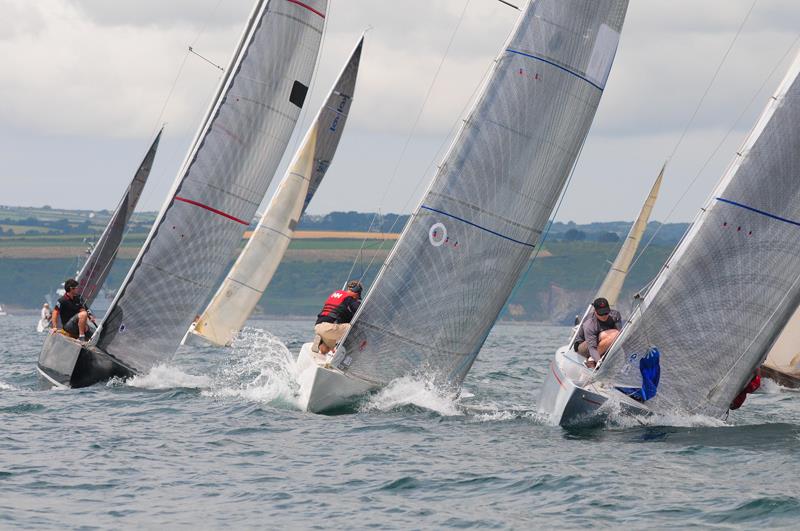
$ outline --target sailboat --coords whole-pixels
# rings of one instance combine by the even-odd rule
[[[83,345],[61,334],[51,334],[45,344],[38,365],[39,372],[55,386],[84,387],[115,376],[125,378],[145,371],[172,357],[197,310],[214,287],[260,203],[290,139],[308,91],[323,35],[327,0],[257,0],[240,41],[171,190],[143,246],[116,295],[106,315],[89,343]]]
[[[486,83],[422,199],[404,229],[331,360],[312,352],[310,342],[302,346],[297,363],[301,405],[308,411],[323,412],[351,403],[359,396],[405,376],[432,377],[436,385],[457,390],[466,375],[519,277],[526,267],[579,154],[594,117],[613,62],[628,0],[538,0],[527,5],[496,61]]]
[[[1,305],[0,307],[0,316],[7,316],[8,314],[2,307]]]
[[[687,233],[661,271],[596,371],[588,375],[560,365],[557,357],[545,379],[539,407],[559,425],[601,422],[606,411],[606,402],[626,413],[698,414],[721,418],[725,416],[733,399],[744,389],[800,302],[800,181],[800,80],[800,58],[799,54],[754,128]],[[660,359],[660,379],[647,379],[645,359]],[[631,389],[640,391],[636,400],[629,396]]]
[[[653,208],[656,202],[666,167],[665,163],[652,186],[648,196],[600,287],[595,294],[595,298],[605,298],[610,306],[615,306],[618,300],[631,265],[647,226]],[[560,384],[558,388],[552,389],[545,384],[538,405],[540,413],[548,414],[554,409],[561,411],[553,404],[566,400],[572,395],[567,391],[570,387],[563,385],[564,381],[588,379],[593,371],[584,365],[585,359],[576,352],[573,348],[580,326],[593,309],[593,305],[589,305],[581,318],[577,320],[567,343],[558,349],[551,367],[556,382]],[[556,418],[552,421],[558,425],[560,419]],[[552,383],[548,379],[546,383]]]
[[[793,388],[800,388],[800,307],[795,312],[769,352],[761,370],[761,375],[771,379],[784,387]]]
[[[199,340],[218,346],[229,345],[240,330],[262,296],[292,239],[295,228],[330,166],[344,130],[354,94],[363,43],[362,36],[307,133],[261,219],[242,252],[197,322],[192,324],[184,342]]]

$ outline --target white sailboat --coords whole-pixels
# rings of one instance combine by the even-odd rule
[[[238,333],[262,296],[280,263],[293,236],[295,228],[330,166],[345,128],[354,93],[363,43],[362,36],[307,133],[261,219],[242,252],[206,308],[184,338],[184,342],[202,341],[219,346],[228,345]]]
[[[0,316],[7,316],[8,314],[2,307],[1,305],[0,307]]]
[[[622,290],[624,282],[645,230],[658,195],[666,167],[666,163],[662,168],[649,193],[640,211],[603,282],[594,297],[606,298],[610,306],[615,306]],[[584,365],[584,358],[572,349],[581,324],[593,309],[590,304],[573,329],[569,341],[557,350],[554,360],[550,369],[560,386],[552,390],[546,386],[539,401],[539,411],[548,415],[554,409],[559,411],[563,409],[554,406],[551,401],[558,403],[568,400],[571,395],[570,391],[572,382],[588,382],[594,371]],[[555,418],[553,422],[558,424],[561,419]]]
[[[497,60],[487,82],[428,189],[397,242],[332,359],[327,360],[311,352],[310,342],[302,347],[298,359],[301,406],[310,411],[321,412],[352,402],[355,397],[406,375],[432,376],[438,385],[457,389],[467,374],[510,293],[529,260],[574,165],[594,117],[613,62],[628,0],[538,0],[527,5]]]
[[[39,372],[53,384],[80,388],[114,376],[129,377],[171,358],[200,305],[213,288],[259,205],[291,136],[305,99],[316,62],[324,28],[327,0],[257,0],[235,52],[173,186],[143,246],[91,342],[85,346],[60,334],[50,334],[39,359]]]
[[[800,60],[798,56],[747,140],[681,243],[674,252],[597,370],[589,375],[575,371],[573,365],[560,365],[557,357],[546,377],[538,407],[560,425],[602,420],[604,403],[619,401],[625,409],[646,413],[700,414],[724,418],[732,401],[748,383],[800,301],[800,174],[800,79]],[[643,378],[639,359],[656,351],[660,354],[661,374],[656,388]],[[618,389],[648,388],[646,401],[632,401]]]

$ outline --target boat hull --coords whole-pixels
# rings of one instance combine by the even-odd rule
[[[299,402],[302,409],[315,413],[321,413],[330,412],[353,404],[358,398],[379,388],[377,385],[347,376],[340,371],[328,366],[323,356],[310,350],[312,343],[306,343],[302,347],[298,355],[296,366],[297,379],[300,386],[300,395]]]
[[[127,378],[134,376],[136,372],[123,365],[109,355],[90,345],[83,345],[79,342],[61,333],[52,333],[46,339],[37,364],[37,370],[43,387],[78,388],[87,387],[114,377]]]
[[[794,389],[800,388],[800,372],[789,372],[773,366],[769,366],[765,364],[761,368],[761,376],[771,379],[783,387]]]
[[[610,408],[604,407],[613,393],[614,401],[619,403],[622,414],[639,415],[650,415],[650,411],[645,405],[635,401],[615,390],[609,390],[591,382],[592,370],[585,367],[580,357],[564,345],[557,351],[551,364],[542,387],[537,407],[540,413],[547,416],[552,424],[564,427],[591,426],[602,425],[607,419]]]

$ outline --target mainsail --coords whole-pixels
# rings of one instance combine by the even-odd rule
[[[626,386],[640,386],[638,360],[653,344],[660,351],[662,371],[658,395],[647,404],[656,411],[679,411],[719,416],[724,414],[732,400],[747,383],[800,301],[800,164],[800,84],[798,80],[799,56],[689,232],[664,267],[597,373],[596,380]]]
[[[96,346],[134,370],[145,370],[173,354],[196,312],[222,273],[264,195],[296,124],[314,70],[324,27],[326,0],[258,0],[242,38],[173,187],[141,251],[136,259],[99,330]]]
[[[363,43],[362,36],[309,130],[255,230],[236,262],[197,322],[193,332],[218,345],[229,344],[244,324],[263,294],[292,239],[295,227],[329,168],[344,130],[353,97]]]
[[[163,130],[163,127],[156,136],[121,200],[100,237],[95,244],[89,257],[75,278],[79,284],[78,288],[89,307],[99,292],[109,273],[114,260],[116,256],[130,218],[134,211],[149,176]]]
[[[597,297],[605,297],[611,306],[615,305],[621,292],[627,274],[647,225],[651,213],[657,199],[666,166],[666,163],[662,168],[650,191],[649,195],[642,207],[638,216],[631,228],[625,240],[602,284],[597,293]]]
[[[489,79],[423,198],[379,274],[332,363],[348,375],[379,384],[419,371],[433,374],[442,385],[458,385],[464,379],[512,289],[529,260],[577,158],[594,117],[613,62],[628,0],[539,0],[528,4],[495,64]]]

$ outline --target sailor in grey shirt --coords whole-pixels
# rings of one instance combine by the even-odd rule
[[[581,324],[575,339],[573,347],[575,351],[587,358],[587,366],[594,368],[620,333],[622,325],[621,316],[618,311],[610,309],[607,299],[600,297],[593,302],[593,311],[584,320]]]

